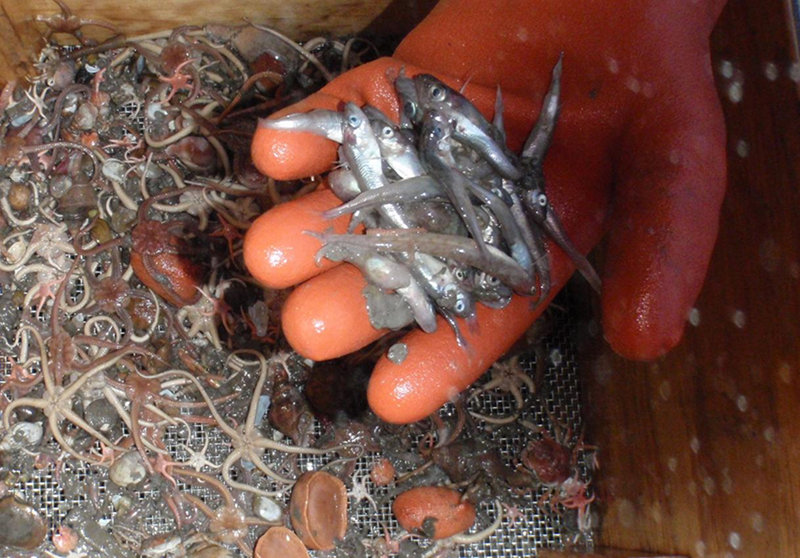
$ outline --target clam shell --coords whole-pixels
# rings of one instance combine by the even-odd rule
[[[254,552],[254,558],[268,558],[276,556],[283,558],[308,558],[309,554],[302,542],[297,535],[285,527],[279,526],[275,526],[266,531],[266,533],[260,537],[256,544]]]
[[[0,499],[0,547],[7,546],[27,550],[32,550],[38,547],[45,540],[47,533],[47,527],[38,512],[31,506],[12,495]]]
[[[323,471],[305,472],[299,477],[293,489],[290,501],[290,517],[292,526],[306,547],[317,550],[329,550],[334,548],[336,540],[344,537],[347,526],[347,494],[346,487],[340,479]]]
[[[0,451],[18,451],[23,448],[31,449],[40,443],[43,437],[44,429],[42,425],[38,423],[26,422],[18,422],[11,427],[0,443]]]
[[[117,485],[123,487],[127,487],[137,484],[146,478],[147,472],[144,464],[139,454],[135,451],[129,451],[119,458],[115,460],[109,469],[109,479]]]

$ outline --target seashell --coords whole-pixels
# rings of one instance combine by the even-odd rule
[[[102,174],[108,179],[119,183],[123,183],[125,179],[125,173],[126,169],[125,164],[120,161],[113,159],[107,159],[103,164],[101,170]]]
[[[271,498],[261,495],[254,496],[252,507],[255,514],[266,521],[273,522],[277,522],[281,520],[283,513],[282,507]]]
[[[123,488],[137,484],[146,478],[147,472],[140,455],[135,451],[129,451],[114,461],[109,470],[109,479],[117,485]]]
[[[12,495],[0,499],[0,546],[7,546],[27,550],[32,550],[38,547],[45,540],[47,533],[47,527],[38,512],[31,506]]]
[[[56,175],[50,180],[49,187],[49,191],[52,196],[56,198],[60,198],[63,196],[72,188],[73,182],[72,178],[67,175]]]
[[[282,526],[274,526],[267,530],[259,539],[256,544],[254,551],[254,558],[269,558],[278,556],[284,558],[308,558],[309,554],[302,542],[297,535],[287,528]]]
[[[41,441],[43,437],[44,429],[42,425],[38,423],[26,422],[18,422],[11,427],[0,443],[0,451],[18,451],[24,448],[31,449],[38,445]]]
[[[134,502],[131,498],[126,495],[115,493],[116,494],[111,494],[110,498],[113,509],[115,511],[119,514],[123,514],[128,512],[134,506]]]
[[[300,391],[290,381],[285,367],[277,366],[274,370],[274,378],[272,398],[267,414],[268,421],[273,427],[284,435],[290,437],[297,445],[302,445],[304,437],[310,428],[313,417],[308,407],[306,399]]]
[[[96,123],[99,110],[96,106],[89,102],[85,102],[80,104],[73,118],[73,124],[80,130],[90,130],[94,128]]]
[[[333,548],[336,540],[344,537],[347,526],[347,492],[344,483],[336,477],[323,471],[315,471],[302,474],[297,480],[290,499],[290,517],[292,526],[306,547],[316,550],[329,550]]]

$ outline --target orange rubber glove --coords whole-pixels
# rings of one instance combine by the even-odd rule
[[[442,0],[425,20],[405,38],[393,57],[379,60],[346,73],[309,98],[281,113],[302,112],[317,108],[337,109],[343,100],[372,104],[390,114],[399,114],[392,79],[402,67],[409,74],[431,72],[458,89],[466,80],[465,94],[486,116],[491,116],[497,84],[502,88],[510,149],[518,151],[538,114],[555,62],[563,51],[562,110],[544,166],[548,197],[571,239],[585,254],[607,233],[602,299],[602,322],[606,339],[617,353],[633,359],[652,359],[665,353],[680,340],[688,313],[701,288],[716,235],[726,176],[724,123],[712,75],[707,39],[725,0],[585,0],[518,0],[512,1]],[[302,230],[322,231],[332,226],[319,213],[339,203],[331,192],[323,190],[270,210],[255,222],[245,238],[245,262],[255,278],[268,287],[281,288],[302,283],[288,298],[281,317],[286,337],[299,353],[318,361],[333,358],[358,349],[385,333],[370,326],[361,291],[366,282],[353,266],[324,261],[320,268],[313,263],[320,242]],[[386,421],[409,422],[425,417],[477,379],[530,326],[544,305],[531,312],[528,300],[516,296],[506,308],[496,311],[477,304],[478,328],[461,327],[469,347],[458,348],[452,330],[441,320],[435,334],[414,331],[405,337],[409,355],[398,365],[382,357],[371,378],[367,396],[373,410]],[[279,180],[321,174],[335,162],[336,144],[306,133],[258,129],[252,144],[253,160],[261,171]],[[552,297],[573,272],[572,262],[551,242]],[[346,217],[334,222],[337,233],[345,230]]]

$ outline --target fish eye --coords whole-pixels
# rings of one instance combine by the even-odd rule
[[[445,97],[445,92],[443,88],[437,85],[432,85],[429,91],[431,98],[435,101],[443,101]]]
[[[459,268],[454,271],[455,278],[462,282],[465,278],[465,273],[463,269]]]
[[[404,112],[409,118],[413,118],[416,112],[416,104],[411,101],[406,101],[404,104]]]
[[[356,115],[350,115],[348,118],[348,122],[350,126],[354,127],[358,127],[361,123],[361,119]]]
[[[546,195],[542,193],[538,195],[536,200],[539,206],[544,207],[548,204],[548,200]]]
[[[496,277],[495,276],[487,275],[486,278],[487,282],[492,286],[496,286],[500,284],[500,280]]]
[[[454,310],[459,313],[465,312],[466,308],[466,302],[463,300],[458,300],[454,306]]]
[[[382,134],[383,136],[388,138],[393,137],[394,133],[391,127],[385,125],[382,129]]]

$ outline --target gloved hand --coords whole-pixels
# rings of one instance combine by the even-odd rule
[[[430,72],[457,89],[466,81],[465,95],[490,118],[498,84],[502,88],[510,149],[518,151],[537,116],[555,62],[563,51],[562,110],[544,166],[548,197],[573,243],[585,253],[607,234],[602,291],[602,321],[605,337],[616,352],[632,359],[652,359],[665,353],[680,340],[688,313],[701,288],[715,239],[726,174],[724,124],[712,74],[707,40],[725,0],[585,0],[518,0],[514,1],[442,0],[428,17],[404,39],[393,57],[381,59],[346,73],[309,98],[278,115],[320,108],[337,109],[342,101],[371,104],[394,116],[399,114],[392,79],[404,67],[407,75]],[[324,231],[332,226],[319,213],[340,203],[329,190],[320,190],[301,199],[278,206],[256,220],[245,239],[245,262],[255,278],[268,287],[281,288],[302,283],[290,296],[283,309],[282,321],[286,338],[299,353],[315,360],[334,358],[360,348],[383,334],[369,324],[361,291],[366,282],[354,267],[324,261],[320,268],[313,261],[320,242],[302,230]],[[386,421],[409,422],[424,418],[479,377],[527,329],[545,305],[532,312],[528,300],[516,296],[506,308],[496,311],[477,304],[477,328],[461,327],[469,348],[458,347],[452,329],[441,321],[435,334],[414,331],[405,337],[409,355],[398,365],[383,357],[376,366],[367,392],[371,408]],[[322,174],[336,159],[336,145],[312,134],[258,129],[251,146],[254,162],[262,172],[279,180]],[[574,267],[559,248],[549,243],[553,296],[569,277]],[[344,232],[346,219],[335,221],[335,232]]]

